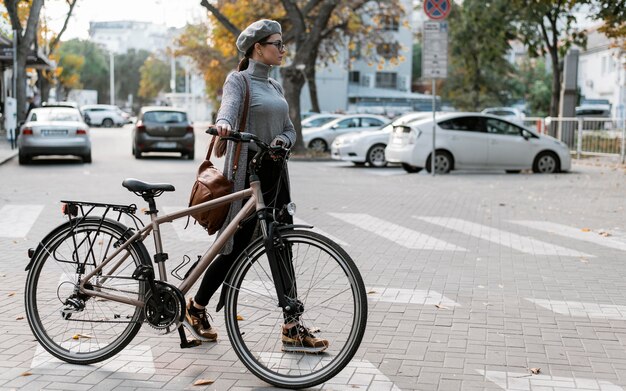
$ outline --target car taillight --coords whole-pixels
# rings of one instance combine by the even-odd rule
[[[86,135],[87,133],[87,131],[83,129],[78,129],[76,132],[77,135]]]
[[[33,129],[29,127],[27,127],[22,129],[22,135],[32,135],[33,133]]]
[[[194,130],[193,126],[190,125],[186,127],[186,132],[189,133],[193,133],[194,131]]]
[[[144,124],[140,121],[141,122],[138,122],[136,126],[136,130],[139,132],[145,132],[146,130],[146,128]]]

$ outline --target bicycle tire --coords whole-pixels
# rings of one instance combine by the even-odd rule
[[[233,265],[225,287],[225,325],[232,345],[239,358],[250,371],[265,382],[279,387],[296,389],[310,387],[326,382],[342,370],[350,361],[358,349],[366,328],[367,316],[367,300],[365,288],[360,274],[354,262],[344,250],[330,239],[310,231],[289,229],[281,232],[280,237],[289,248],[296,277],[297,295],[304,305],[304,311],[299,322],[306,327],[315,326],[321,328],[315,331],[316,336],[327,339],[330,344],[326,352],[315,354],[282,352],[281,332],[284,322],[282,309],[277,306],[278,301],[263,242],[260,238],[250,245]]]
[[[141,308],[100,298],[91,297],[85,300],[83,311],[72,314],[69,319],[64,319],[60,312],[65,306],[64,301],[74,289],[79,278],[76,270],[83,261],[87,273],[106,256],[111,253],[116,243],[122,243],[131,236],[130,230],[117,221],[95,217],[74,219],[59,226],[44,239],[33,256],[32,265],[27,276],[25,290],[25,304],[26,314],[31,330],[44,349],[55,357],[68,363],[84,365],[106,360],[119,352],[130,343],[141,327],[145,315]],[[142,300],[145,296],[148,287],[146,282],[128,278],[138,266],[151,264],[149,255],[143,243],[135,242],[130,245],[127,251],[122,251],[120,255],[132,257],[132,262],[126,258],[118,270],[112,271],[108,278],[96,274],[90,281],[98,290],[115,289],[113,293]],[[93,251],[88,251],[91,242]]]

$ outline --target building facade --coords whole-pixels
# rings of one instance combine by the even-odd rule
[[[148,22],[132,21],[102,21],[98,22],[90,22],[89,35],[91,41],[102,46],[112,53],[125,53],[130,49],[141,50],[141,49],[154,52],[167,48],[170,44],[173,38],[179,31],[179,29],[173,28],[169,28],[165,26]]]

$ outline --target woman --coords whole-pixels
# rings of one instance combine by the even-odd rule
[[[284,97],[282,87],[276,80],[269,78],[271,67],[281,65],[285,51],[280,23],[263,19],[251,24],[237,38],[237,49],[245,55],[238,65],[238,72],[231,73],[225,81],[221,105],[217,115],[216,127],[220,136],[225,136],[232,130],[244,130],[255,134],[270,145],[290,148],[295,142],[296,134],[289,116],[289,107]],[[256,220],[252,220],[239,229],[220,255],[210,264],[194,299],[189,301],[185,324],[195,337],[207,341],[215,341],[218,332],[209,324],[205,307],[213,295],[223,282],[231,265],[252,239],[256,224]],[[262,162],[259,174],[266,206],[282,211],[277,217],[281,222],[292,223],[292,217],[282,207],[290,202],[288,173],[285,162],[268,159]],[[294,319],[285,319],[282,336],[283,351],[322,351],[328,347],[328,341],[314,336]],[[224,174],[234,180],[234,192],[249,186],[249,174],[246,169],[257,148],[254,144],[242,144],[238,161],[235,165],[235,143],[228,142]],[[247,84],[250,92],[247,124],[239,124],[244,109]],[[231,207],[224,228],[242,207],[242,202],[234,202]]]

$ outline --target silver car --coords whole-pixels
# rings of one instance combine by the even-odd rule
[[[380,115],[361,114],[356,114],[352,115],[346,115],[331,121],[319,127],[309,128],[302,129],[303,142],[306,147],[316,152],[324,152],[328,151],[330,146],[336,137],[343,134],[377,129],[390,120]]]
[[[91,144],[88,125],[84,121],[80,112],[77,108],[61,107],[44,107],[30,110],[25,123],[21,127],[17,142],[19,150],[19,164],[28,164],[34,156],[45,155],[73,155],[81,157],[84,163],[92,163],[91,150]]]

